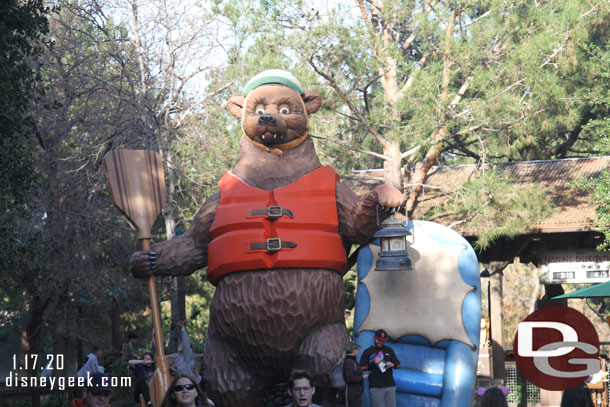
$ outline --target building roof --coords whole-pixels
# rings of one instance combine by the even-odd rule
[[[592,158],[579,158],[517,162],[485,165],[494,166],[513,179],[514,185],[537,184],[547,191],[548,197],[554,204],[551,215],[541,222],[532,225],[527,229],[531,233],[558,233],[597,230],[594,223],[595,215],[595,208],[591,203],[591,192],[574,191],[569,188],[568,183],[584,177],[591,178],[599,176],[602,170],[610,167],[610,157],[596,157]],[[447,200],[447,192],[452,191],[474,176],[480,165],[474,164],[432,167],[424,182],[424,186],[415,215],[415,218]],[[383,182],[383,170],[361,170],[352,172],[345,181],[358,195],[363,195]],[[472,236],[477,235],[477,231],[469,227],[467,222],[454,228],[462,234]],[[456,221],[456,218],[442,217],[438,222],[448,225]]]

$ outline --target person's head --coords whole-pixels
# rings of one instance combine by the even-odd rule
[[[96,345],[94,345],[92,350],[93,354],[95,354],[98,358],[102,356],[102,350],[100,346]]]
[[[91,376],[91,386],[86,387],[83,389],[84,403],[84,407],[106,407],[109,403],[111,394],[114,393],[111,387],[110,377],[103,373],[93,373]]]
[[[129,333],[128,336],[128,340],[132,345],[136,345],[138,338],[136,334],[134,333]]]
[[[507,402],[505,392],[500,388],[496,387],[492,387],[485,390],[482,397],[481,402],[481,407],[507,407]]]
[[[374,339],[374,343],[375,347],[380,348],[384,346],[388,339],[388,336],[385,330],[381,329],[380,329],[375,332]]]
[[[152,365],[152,364],[154,360],[153,354],[151,352],[147,351],[148,352],[145,352],[142,359],[145,365]]]
[[[594,407],[589,389],[585,383],[582,383],[577,386],[571,389],[564,391],[561,402],[560,407]]]
[[[296,407],[310,407],[312,404],[312,398],[315,393],[315,384],[313,379],[309,373],[305,371],[301,371],[297,370],[292,373],[288,385],[288,392],[293,400],[293,405]]]
[[[346,350],[346,354],[351,355],[357,356],[359,351],[359,349],[362,346],[353,341],[351,341],[346,345],[345,352]]]
[[[196,399],[204,405],[208,405],[207,397],[198,384],[195,378],[187,374],[179,373],[171,383],[166,393],[162,402],[161,407],[193,407],[197,405]]]

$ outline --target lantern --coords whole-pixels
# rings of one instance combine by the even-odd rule
[[[411,270],[413,269],[411,260],[408,254],[406,237],[412,233],[403,225],[403,223],[393,215],[381,223],[381,229],[373,236],[380,239],[380,250],[375,269],[377,271],[388,271]]]

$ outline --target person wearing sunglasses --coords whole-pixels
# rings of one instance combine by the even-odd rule
[[[191,375],[182,373],[178,373],[170,385],[161,404],[161,407],[192,407],[213,406],[214,404],[205,394],[197,383],[195,378]]]

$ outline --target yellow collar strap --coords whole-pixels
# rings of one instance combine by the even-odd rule
[[[303,136],[293,140],[287,143],[274,145],[273,147],[269,147],[263,144],[257,142],[248,137],[245,132],[243,127],[243,123],[245,118],[248,99],[249,94],[244,101],[244,105],[242,111],[242,133],[245,138],[249,141],[256,147],[260,149],[269,153],[277,154],[280,158],[283,157],[284,151],[294,148],[300,145],[307,139],[308,135],[308,129]],[[307,122],[308,122],[308,117],[306,107],[302,98],[299,96],[301,103]]]

